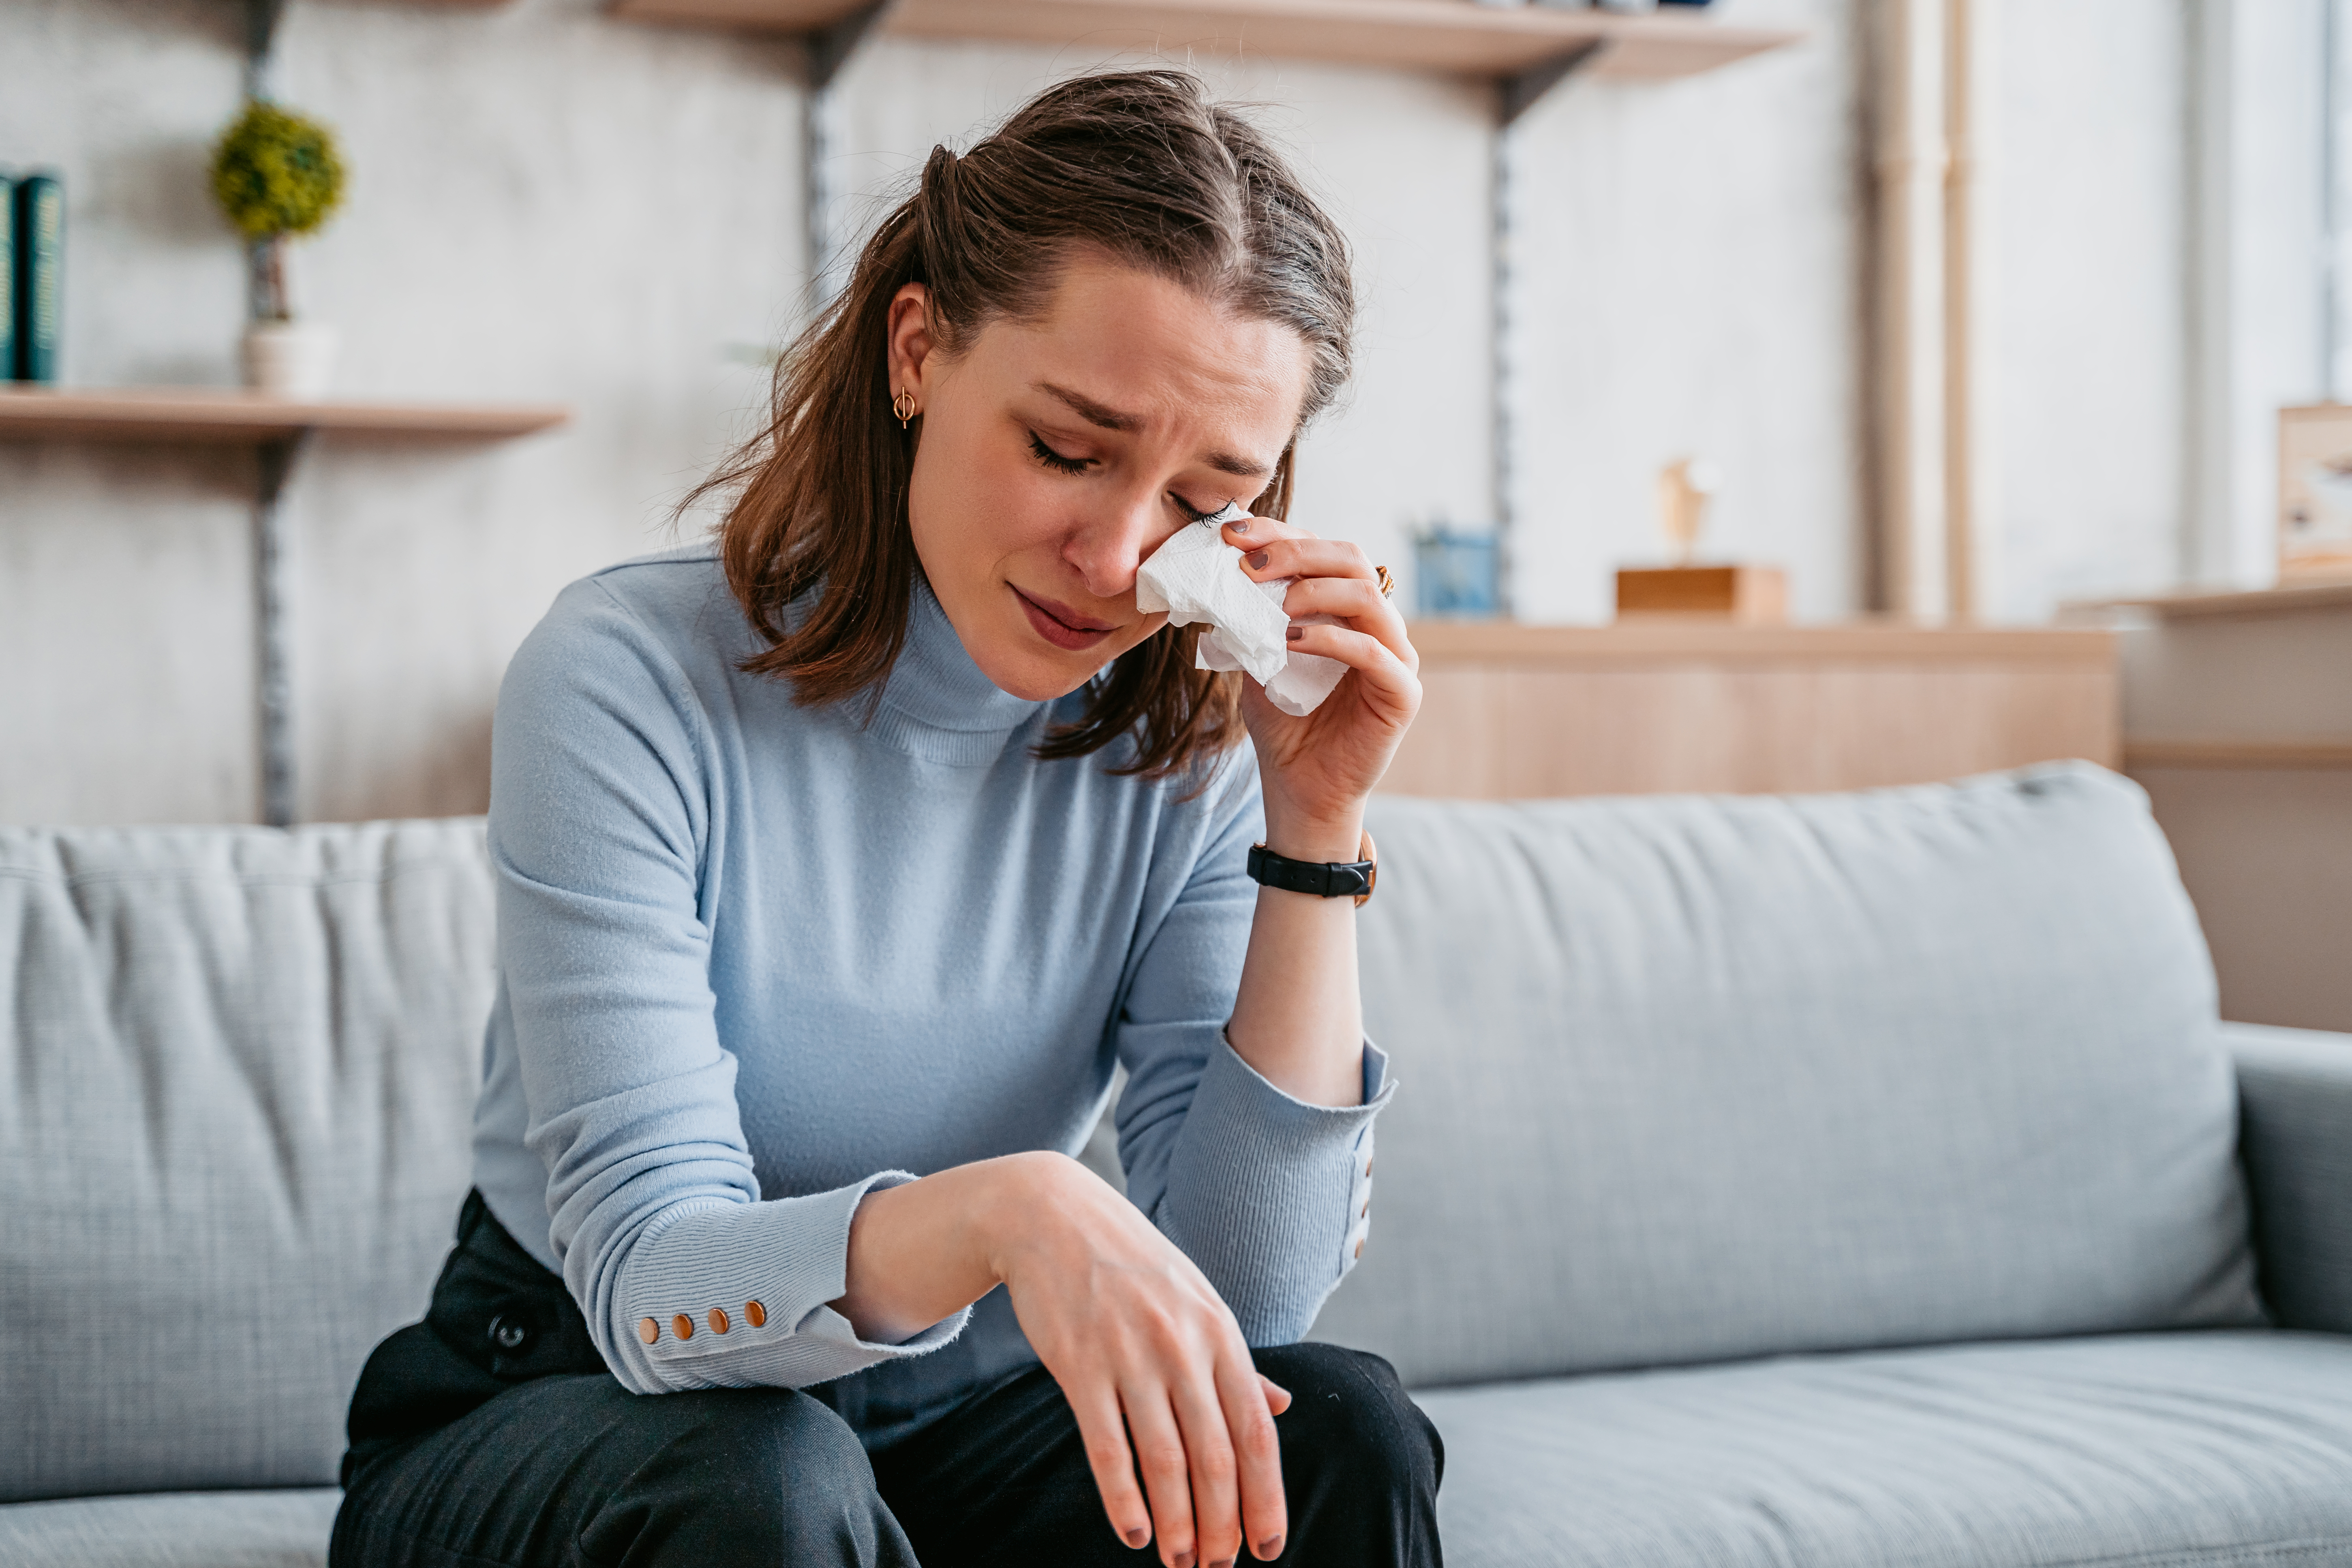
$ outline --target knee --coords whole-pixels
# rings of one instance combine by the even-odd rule
[[[640,1437],[648,1450],[625,1499],[603,1515],[642,1549],[649,1533],[667,1547],[651,1560],[688,1562],[714,1538],[724,1538],[728,1551],[708,1562],[867,1563],[890,1557],[882,1537],[892,1533],[878,1497],[869,1462],[856,1435],[833,1411],[809,1396],[788,1390],[744,1389],[645,1396]]]
[[[1367,1487],[1394,1495],[1416,1493],[1433,1499],[1443,1471],[1443,1446],[1436,1430],[1404,1391],[1392,1366],[1378,1355],[1330,1344],[1303,1343],[1254,1352],[1259,1371],[1292,1394],[1294,1403],[1277,1421],[1286,1469],[1294,1463],[1329,1467]]]
[[[693,1475],[703,1484],[764,1494],[835,1494],[874,1488],[871,1466],[854,1431],[831,1409],[805,1394],[782,1389],[741,1389],[652,1396],[665,1408],[664,1461]]]

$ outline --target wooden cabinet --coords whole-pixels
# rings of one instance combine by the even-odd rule
[[[1424,707],[1381,788],[1406,795],[1479,799],[1668,792],[1767,793],[1839,790],[1931,781],[2055,758],[2082,757],[2113,767],[2120,762],[2117,676],[2113,636],[2097,629],[2000,630],[1866,625],[1811,627],[1740,627],[1716,623],[1656,622],[1588,628],[1425,622],[1412,628],[1426,692]]]
[[[2352,1031],[2352,960],[2346,944],[2352,924],[2352,584],[2185,596],[2105,608],[2122,620],[2126,769],[2148,790],[2212,949],[2224,1016],[2248,1022]]]

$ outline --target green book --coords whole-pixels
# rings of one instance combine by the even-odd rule
[[[17,335],[16,296],[14,177],[0,171],[0,374],[12,380],[17,374],[16,353]]]
[[[58,379],[62,322],[62,280],[64,233],[64,201],[61,183],[56,175],[37,173],[16,181],[14,206],[16,215],[16,377],[23,382],[54,382]]]

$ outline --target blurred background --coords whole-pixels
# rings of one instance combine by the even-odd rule
[[[1546,17],[1712,28],[1749,41],[1701,68],[1640,72],[1631,43],[1530,99],[1507,132],[1496,76],[1268,53],[1244,24],[1191,31],[1126,24],[1118,5],[1060,5],[1066,36],[1023,40],[911,36],[956,26],[940,0],[884,14],[814,104],[808,27],[852,8],[798,0],[652,3],[294,0],[278,16],[264,90],[333,132],[346,178],[333,216],[287,250],[297,313],[338,333],[330,397],[346,402],[562,405],[564,423],[517,438],[417,441],[329,428],[293,464],[278,523],[293,818],[341,819],[480,810],[491,704],[508,655],[565,581],[673,541],[668,509],[758,414],[772,352],[804,321],[813,294],[810,207],[848,246],[940,141],[961,147],[1045,83],[1109,61],[1180,60],[1261,111],[1356,240],[1365,309],[1356,388],[1302,448],[1300,520],[1392,562],[1412,596],[1416,535],[1508,526],[1505,580],[1468,605],[1532,628],[1611,621],[1619,568],[1667,565],[1660,470],[1696,458],[1706,480],[1701,559],[1777,569],[1790,621],[2042,627],[2065,604],[2272,584],[2279,573],[2279,410],[2327,399],[2347,363],[2337,216],[2336,0],[1727,0],[1639,17],[1549,9]],[[0,821],[250,821],[260,812],[254,442],[105,440],[10,428],[0,471]],[[215,145],[247,95],[249,7],[231,0],[13,0],[0,10],[0,166],[58,178],[66,217],[58,387],[234,388],[247,308],[247,258],[208,184]],[[1538,12],[1409,0],[1507,20]]]

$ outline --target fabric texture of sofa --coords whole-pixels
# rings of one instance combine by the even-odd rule
[[[1369,1248],[1315,1333],[1387,1354],[1417,1390],[1449,1446],[1440,1517],[1454,1565],[2352,1565],[2352,1037],[2217,1025],[2210,963],[2167,848],[2132,784],[2085,765],[2060,765],[1941,785],[1840,796],[1375,804],[1383,886],[1360,917],[1368,1017],[1402,1087],[1382,1123]],[[488,874],[477,821],[257,829],[0,830],[0,964],[7,967],[0,1119],[0,1563],[84,1568],[309,1564],[322,1561],[345,1397],[375,1340],[419,1315],[468,1177],[469,1110],[493,974]]]

